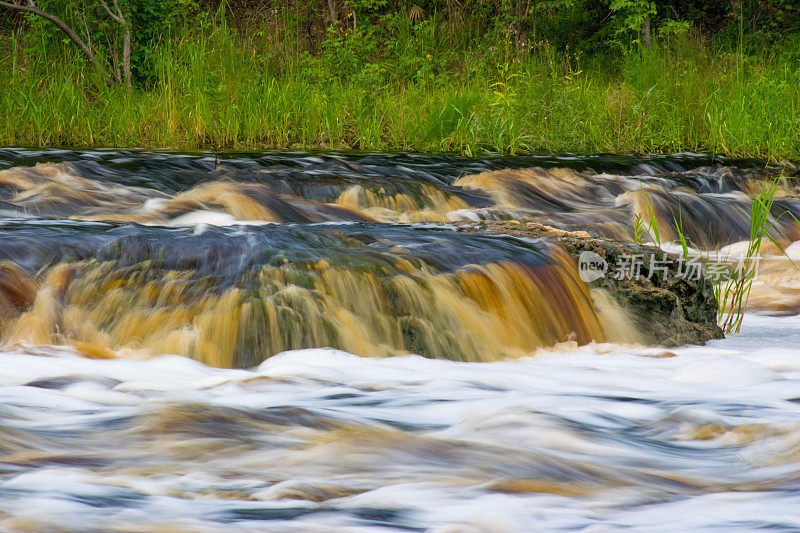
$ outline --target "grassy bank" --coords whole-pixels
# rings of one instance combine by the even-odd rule
[[[20,38],[6,38],[0,53],[0,145],[34,145],[205,148],[318,148],[431,152],[452,151],[473,154],[485,150],[508,152],[661,152],[696,151],[776,158],[800,159],[800,71],[796,41],[744,55],[689,37],[659,43],[649,51],[618,51],[589,59],[539,46],[520,57],[502,43],[457,54],[411,38],[392,55],[355,65],[344,63],[362,54],[345,48],[320,57],[294,49],[285,37],[256,32],[246,38],[221,22],[161,42],[152,52],[153,77],[130,92],[125,87],[111,86],[66,47],[57,54],[36,52]]]

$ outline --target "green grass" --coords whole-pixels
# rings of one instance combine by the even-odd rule
[[[412,42],[390,46],[391,53],[378,54],[370,63],[344,63],[343,55],[308,55],[288,40],[258,32],[246,38],[221,24],[165,41],[152,52],[153,78],[130,93],[125,88],[109,86],[103,77],[76,58],[68,48],[46,55],[17,38],[0,41],[0,143],[4,145],[88,146],[259,149],[358,149],[362,150],[478,153],[484,150],[503,152],[666,152],[693,151],[771,158],[800,159],[800,65],[790,52],[798,47],[792,43],[744,57],[690,37],[658,47],[647,53],[629,52],[586,60],[540,47],[518,59],[501,46],[478,46],[455,53]]]
[[[733,258],[727,257],[706,258],[705,271],[712,286],[717,306],[717,323],[725,334],[739,333],[747,306],[752,285],[757,276],[762,244],[765,238],[769,239],[797,269],[797,266],[786,253],[783,247],[770,232],[783,216],[788,216],[800,223],[788,210],[776,218],[771,215],[775,196],[780,187],[783,176],[769,181],[765,181],[759,194],[754,197],[751,205],[750,222],[750,233],[747,248],[735,267],[731,268],[729,264]],[[658,228],[658,221],[655,215],[650,198],[643,187],[642,190],[650,218],[646,221],[637,216],[633,230],[633,242],[644,245],[648,240],[658,247],[662,246]],[[690,260],[690,254],[683,226],[682,213],[679,205],[677,215],[673,211],[672,218],[678,239],[669,244],[680,243],[684,260]]]
[[[718,323],[725,333],[737,333],[740,329],[752,285],[758,273],[758,263],[763,240],[766,236],[792,263],[797,268],[774,237],[769,233],[779,220],[772,217],[771,213],[775,195],[781,184],[781,177],[771,181],[765,182],[760,193],[753,200],[751,208],[751,217],[750,236],[747,249],[742,260],[736,269],[731,270],[729,279],[719,279],[714,286],[714,291],[718,306]],[[792,214],[787,211],[780,216],[788,215],[794,218]]]

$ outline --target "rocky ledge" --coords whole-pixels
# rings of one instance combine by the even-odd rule
[[[629,314],[635,326],[648,344],[670,347],[686,344],[701,344],[708,340],[723,337],[723,333],[716,323],[716,301],[711,282],[702,277],[686,276],[686,265],[676,258],[667,259],[663,251],[654,247],[625,242],[593,238],[584,232],[570,232],[531,222],[484,221],[454,223],[459,231],[492,234],[503,234],[536,239],[556,240],[579,262],[600,258],[609,267],[605,273],[598,271],[597,278],[587,283],[590,288],[601,288],[607,291]],[[591,271],[584,270],[587,279],[593,278]]]

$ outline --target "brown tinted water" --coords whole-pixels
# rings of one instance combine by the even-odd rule
[[[625,312],[607,294],[586,289],[571,258],[553,241],[459,233],[446,223],[487,220],[533,221],[610,238],[634,239],[638,220],[655,218],[665,249],[674,238],[677,211],[694,256],[722,255],[733,263],[748,237],[750,200],[775,173],[757,163],[687,155],[660,157],[585,156],[465,159],[394,154],[277,153],[221,155],[113,151],[40,151],[0,149],[0,462],[0,529],[11,531],[558,531],[666,531],[797,530],[799,526],[798,408],[800,278],[791,261],[767,244],[749,307],[770,317],[747,315],[743,333],[708,345],[670,350],[641,346]],[[797,226],[789,215],[800,210],[794,180],[784,179],[773,212],[773,237],[797,260]]]

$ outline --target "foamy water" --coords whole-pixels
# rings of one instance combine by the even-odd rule
[[[287,351],[250,370],[217,370],[180,356],[164,356],[149,360],[91,360],[61,347],[18,347],[0,354],[0,530],[224,531],[228,530],[506,532],[553,531],[721,531],[762,529],[797,531],[800,519],[800,318],[746,317],[743,333],[707,345],[671,350],[591,345],[580,348],[565,344],[515,362],[465,363],[417,357],[366,358],[326,349]]]

